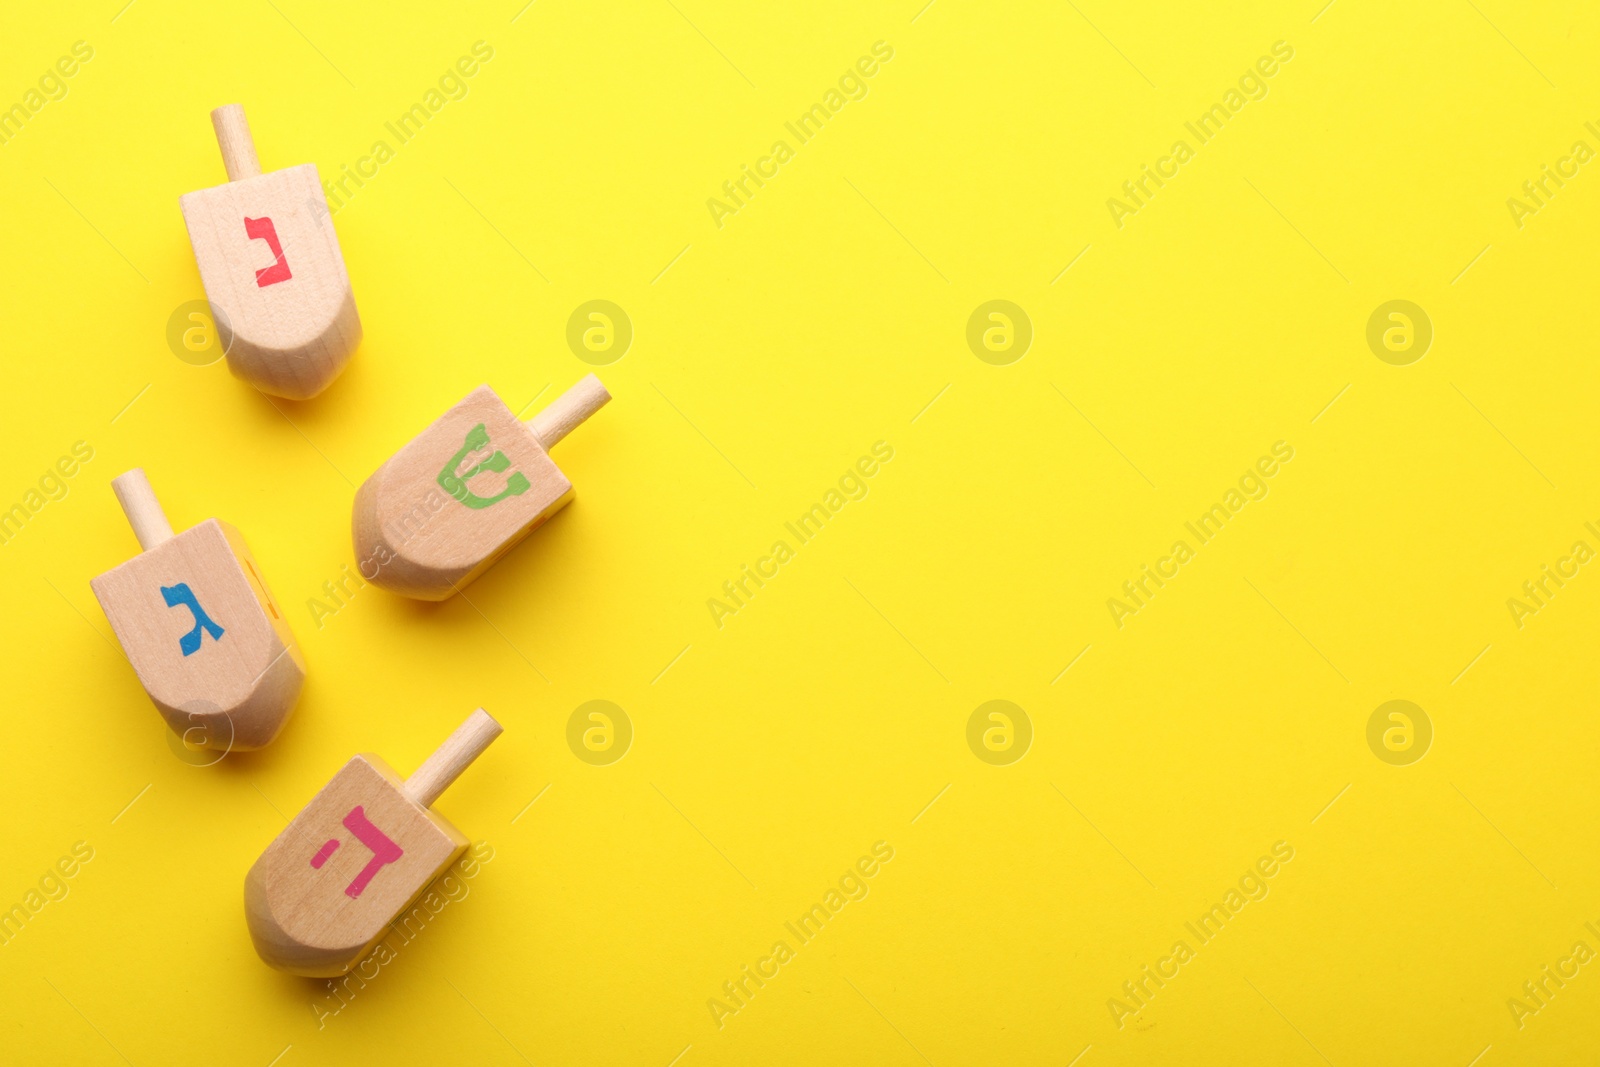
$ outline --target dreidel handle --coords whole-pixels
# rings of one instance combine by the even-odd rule
[[[148,551],[173,538],[175,534],[164,513],[143,469],[134,468],[112,479],[112,487],[143,550]]]
[[[424,807],[429,807],[456,779],[503,731],[503,727],[483,709],[479,707],[450,736],[404,783],[403,790],[407,797]]]
[[[226,170],[230,181],[239,181],[262,174],[249,126],[241,104],[231,104],[214,109],[211,113],[211,118]]]
[[[547,452],[551,448],[611,399],[610,394],[592,373],[580,380],[527,422]]]

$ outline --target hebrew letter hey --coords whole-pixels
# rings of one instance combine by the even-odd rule
[[[359,897],[375,875],[383,866],[398,861],[403,855],[403,850],[386,835],[367,819],[362,806],[355,806],[342,820],[344,826],[374,855],[345,889],[345,894],[353,899]]]

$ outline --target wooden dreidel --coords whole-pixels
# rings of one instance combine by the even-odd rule
[[[434,801],[502,731],[501,725],[480,707],[405,781],[383,759],[367,753],[353,757],[274,840],[249,870],[245,884],[246,917],[254,946],[262,959],[276,969],[307,976],[328,977],[343,974],[363,958],[401,913],[466,849],[469,840],[447,820],[430,809]]]
[[[112,486],[142,548],[140,555],[91,580],[91,586],[140,682],[173,731],[188,745],[225,751],[257,749],[273,741],[287,720],[303,684],[306,669],[293,635],[266,586],[244,540],[235,528],[213,517],[175,536],[142,469],[135,468],[113,479]]]
[[[264,392],[293,400],[316,396],[336,378],[361,340],[362,331],[342,255],[315,165],[310,163],[262,174],[242,107],[236,104],[214,109],[211,116],[229,180],[227,184],[186,194],[180,203],[207,296],[231,372]]]
[[[549,457],[548,450],[611,398],[603,386],[591,373],[524,424],[486,384],[473,391],[383,464],[356,492],[353,514],[353,543],[364,578],[382,588],[423,600],[443,600],[470,582],[573,498],[572,485]]]

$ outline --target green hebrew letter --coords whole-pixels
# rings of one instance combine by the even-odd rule
[[[446,464],[437,477],[437,482],[450,496],[472,509],[485,509],[510,496],[520,495],[530,489],[530,483],[521,472],[513,472],[508,479],[505,488],[496,496],[484,498],[471,493],[466,482],[481,472],[504,472],[509,466],[509,459],[498,450],[468,470],[457,473],[459,467],[470,453],[488,448],[490,443],[485,424],[479,423],[467,433],[462,447]]]

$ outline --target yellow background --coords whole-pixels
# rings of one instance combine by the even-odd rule
[[[0,903],[9,908],[78,840],[96,856],[0,953],[0,1045],[8,1062],[169,1064],[391,1062],[710,1064],[1563,1064],[1594,1056],[1600,964],[1590,963],[1519,1030],[1506,1002],[1600,923],[1594,704],[1600,577],[1592,563],[1519,630],[1505,603],[1600,520],[1594,319],[1600,180],[1592,162],[1519,230],[1505,202],[1600,120],[1600,14],[1578,2],[1113,4],[570,2],[346,5],[106,3],[12,5],[0,45],[0,103],[18,99],[78,39],[96,54],[0,153],[5,348],[0,506],[15,504],[78,439],[96,456],[0,553],[6,698]],[[172,309],[203,295],[176,198],[224,180],[207,111],[243,102],[265,167],[352,164],[479,39],[495,58],[335,216],[366,336],[347,372],[318,400],[273,403],[214,366],[182,363],[164,339]],[[372,750],[407,772],[478,704],[507,727],[439,808],[495,857],[413,945],[319,1029],[320,983],[270,972],[251,952],[239,898],[251,861],[352,753]],[[483,381],[518,408],[589,371],[565,345],[568,314],[594,297],[625,307],[637,334],[625,358],[598,371],[616,400],[556,449],[577,501],[453,602],[420,606],[368,586],[318,627],[306,603],[347,564],[353,489],[391,452]],[[272,748],[200,770],[175,759],[87,584],[136,550],[107,482],[143,465],[178,529],[217,515],[241,528],[297,633],[311,673],[294,720]],[[1296,458],[1121,630],[1105,603],[1279,439]],[[705,604],[880,439],[896,457],[720,631]],[[880,39],[894,60],[720,230],[705,204]],[[1122,1029],[1106,1006],[1280,839],[1294,861]],[[1281,39],[1295,57],[1120,230],[1105,203]],[[720,1029],[706,1005],[880,839],[895,859]],[[567,716],[591,698],[624,707],[636,737],[620,763],[590,767],[566,747]],[[1426,308],[1436,337],[1419,363],[1390,367],[1366,347],[1368,315],[1397,297]],[[966,347],[967,316],[994,297],[1025,308],[1036,338],[1020,362],[991,367]],[[1421,705],[1436,735],[1420,763],[1390,767],[1366,746],[1368,716],[1391,698]],[[991,698],[1025,708],[1036,736],[1019,763],[991,767],[967,748],[967,717]]]

